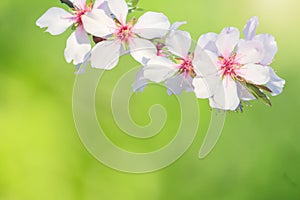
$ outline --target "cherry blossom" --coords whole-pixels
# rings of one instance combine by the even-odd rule
[[[156,43],[156,47],[157,51],[153,56],[144,63],[141,63],[144,65],[138,73],[134,82],[133,87],[134,92],[139,91],[143,91],[147,84],[149,80],[154,80],[150,76],[150,78],[144,75],[149,69],[147,66],[151,65],[157,59],[161,59],[158,57],[164,57],[167,62],[173,62],[174,68],[174,76],[163,81],[167,89],[168,95],[175,94],[180,94],[184,90],[187,92],[193,92],[192,81],[193,72],[192,61],[193,54],[190,54],[189,52],[191,41],[191,37],[189,33],[184,31],[179,31],[178,28],[187,23],[184,21],[182,22],[176,22],[170,27],[169,32],[164,38]],[[175,58],[172,53],[169,49],[174,49],[174,44],[180,42],[181,44],[186,42],[190,45],[182,48],[186,48],[186,54],[183,59],[182,57],[175,55]],[[180,52],[181,50],[180,44],[179,43],[175,48],[178,48]],[[160,72],[160,68],[156,68],[158,74]],[[173,61],[169,60],[172,56]]]
[[[189,53],[192,41],[189,33],[185,31],[178,31],[180,30],[171,32],[169,36],[166,39],[166,48],[172,53],[177,56],[171,60],[169,57],[158,56],[151,58],[144,68],[144,77],[150,80],[158,83],[166,81],[166,85],[170,91],[168,91],[176,94],[180,94],[182,90],[193,91],[192,84],[192,79],[194,75],[194,71],[193,62],[194,57],[193,53]]]
[[[195,89],[196,96],[199,98],[209,98],[211,107],[226,110],[236,110],[239,106],[242,100],[250,100],[255,93],[248,91],[250,86],[252,88],[256,87],[268,89],[264,86],[270,79],[269,69],[261,64],[260,63],[266,53],[262,42],[254,40],[240,40],[240,34],[237,28],[230,27],[222,30],[222,32],[218,35],[210,33],[199,38],[198,45],[203,48],[202,57],[206,57],[208,58],[202,58],[202,62],[206,59],[206,63],[202,65],[196,65],[197,69],[196,71],[197,75],[193,82]]]
[[[278,49],[277,44],[274,37],[272,35],[268,34],[262,34],[256,35],[256,31],[258,24],[258,18],[256,17],[252,17],[247,23],[244,28],[244,38],[249,41],[253,40],[262,42],[264,50],[264,55],[260,62],[259,63],[266,66],[269,70],[270,75],[270,79],[266,86],[272,91],[271,94],[273,96],[279,95],[282,91],[285,84],[285,80],[284,80],[278,76],[275,72],[269,65],[271,64]]]
[[[90,40],[83,24],[82,17],[88,13],[92,13],[99,8],[104,4],[104,0],[96,0],[95,4],[90,3],[86,3],[86,0],[74,0],[69,3],[73,5],[73,7],[70,12],[58,7],[53,7],[48,10],[37,20],[36,25],[42,28],[47,28],[46,31],[53,35],[57,35],[61,34],[66,31],[69,27],[73,26],[76,29],[70,36],[67,40],[66,48],[64,54],[67,62],[73,62],[75,66],[85,61],[89,55],[91,48]]]
[[[128,11],[128,6],[124,0],[109,0],[108,5],[110,10],[114,16],[114,20],[103,11],[99,9],[94,12],[88,13],[81,18],[87,31],[94,36],[106,39],[105,40],[96,44],[91,53],[91,61],[92,67],[97,68],[110,70],[116,66],[119,60],[119,57],[123,52],[128,50],[135,60],[142,63],[144,59],[151,57],[157,51],[150,39],[159,38],[163,37],[168,31],[170,24],[168,18],[161,13],[151,12],[147,12],[136,21],[134,17],[128,22],[126,22]]]
[[[225,110],[234,110],[241,109],[243,102],[256,99],[261,100],[268,105],[272,105],[267,92],[274,96],[281,93],[285,84],[284,80],[277,75],[271,66],[278,49],[274,36],[267,34],[256,34],[258,23],[258,17],[252,17],[244,27],[244,38],[241,40],[239,29],[232,27],[224,28],[219,35],[211,32],[200,36],[194,51],[191,53],[192,39],[189,32],[178,30],[181,25],[187,22],[175,22],[172,26],[164,14],[150,11],[143,14],[139,19],[133,18],[127,20],[128,13],[143,10],[136,5],[138,1],[112,0],[96,0],[94,5],[91,0],[60,0],[70,7],[69,11],[55,7],[50,8],[36,22],[37,26],[44,28],[52,35],[60,35],[70,27],[74,30],[67,40],[64,54],[68,63],[73,62],[76,68],[75,74],[82,74],[90,63],[95,68],[110,70],[118,64],[120,55],[130,53],[132,57],[142,65],[132,86],[134,91],[143,91],[149,82],[162,83],[166,86],[169,95],[174,94],[179,95],[182,91],[194,92],[197,98],[209,98],[210,107]],[[96,45],[91,44],[91,38],[94,43]]]

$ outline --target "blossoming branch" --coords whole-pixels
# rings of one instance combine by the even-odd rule
[[[78,73],[83,73],[89,64],[94,68],[110,70],[117,66],[120,56],[128,53],[143,66],[138,73],[133,84],[134,91],[143,91],[149,81],[165,84],[168,89],[167,93],[179,95],[182,91],[194,92],[197,98],[208,99],[211,107],[223,110],[243,110],[242,103],[253,100],[260,100],[270,106],[272,105],[268,94],[275,96],[282,92],[285,82],[276,74],[271,65],[278,48],[274,36],[267,34],[256,34],[258,23],[258,17],[253,17],[247,22],[244,28],[244,37],[241,38],[239,30],[233,27],[224,28],[220,33],[208,33],[200,36],[195,49],[191,49],[192,39],[190,33],[178,29],[187,22],[176,22],[171,25],[167,16],[162,13],[152,12],[146,12],[138,19],[134,18],[128,19],[128,13],[139,11],[144,11],[137,6],[139,0],[131,0],[127,2],[123,0],[97,0],[93,1],[79,0],[60,0],[69,7],[69,11],[56,7],[51,8],[37,20],[36,24],[42,28],[47,28],[46,31],[53,35],[61,34],[71,27],[73,31],[67,40],[66,47],[64,53],[66,61],[75,65]]]

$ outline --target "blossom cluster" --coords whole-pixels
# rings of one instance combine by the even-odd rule
[[[192,39],[190,33],[178,29],[187,22],[176,22],[171,25],[167,16],[162,13],[146,11],[139,19],[134,18],[128,19],[128,14],[138,9],[136,0],[127,1],[123,0],[69,0],[60,0],[69,6],[69,11],[55,7],[51,8],[37,20],[36,24],[42,28],[47,28],[47,32],[53,35],[60,35],[70,27],[74,30],[67,40],[66,47],[64,54],[67,62],[73,62],[77,69],[77,73],[83,73],[89,64],[94,68],[110,70],[117,66],[120,55],[129,54],[143,66],[138,73],[132,86],[134,91],[143,91],[149,81],[166,84],[168,93],[179,95],[182,91],[194,92],[197,98],[209,99],[210,107],[225,110],[242,110],[242,102],[258,99],[270,106],[271,102],[266,93],[270,93],[273,96],[280,94],[286,81],[281,79],[270,66],[277,51],[277,44],[273,36],[268,34],[256,34],[258,22],[257,17],[252,17],[245,25],[242,39],[238,29],[233,27],[224,28],[220,33],[209,33],[201,35],[194,49],[192,49]]]

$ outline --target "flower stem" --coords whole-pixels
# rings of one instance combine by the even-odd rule
[[[74,8],[74,6],[72,2],[68,0],[60,0],[61,3],[65,4],[71,8]]]

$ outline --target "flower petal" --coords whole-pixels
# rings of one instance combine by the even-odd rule
[[[219,52],[224,58],[229,58],[232,52],[235,48],[239,40],[240,34],[238,29],[233,27],[227,27],[229,28],[224,28],[220,34],[219,34],[217,39],[216,41],[216,45]]]
[[[183,31],[177,30],[179,31],[172,31],[166,39],[166,47],[174,54],[182,58],[186,58],[188,55],[191,45],[192,40],[189,32]]]
[[[261,42],[263,43],[264,51],[264,56],[260,62],[260,63],[264,65],[268,65],[271,64],[278,49],[277,44],[274,37],[272,35],[266,34],[260,34],[256,36],[255,35],[254,40],[262,41]]]
[[[90,53],[91,47],[90,41],[88,35],[82,28],[78,28],[77,30],[73,32],[69,38],[68,37],[66,48],[64,54],[67,62],[69,63],[73,60],[74,65],[76,65],[84,62],[88,54]]]
[[[140,36],[145,38],[147,39],[160,38],[166,35],[169,29],[170,25],[170,23],[168,19],[164,14],[155,12],[146,12],[145,14],[140,17],[135,25],[132,30],[132,31]]]
[[[166,84],[168,94],[170,95],[174,94],[177,95],[181,94],[184,90],[187,92],[193,92],[194,89],[192,83],[193,79],[191,76],[187,76],[187,78],[185,78],[183,73],[176,76],[172,77],[165,82],[165,86]]]
[[[271,95],[273,96],[280,95],[278,94],[282,93],[283,88],[285,84],[285,80],[281,79],[274,71],[271,67],[266,67],[269,68],[270,76],[270,81],[266,84],[268,88],[272,90],[272,91]]]
[[[144,67],[140,69],[137,74],[135,78],[135,80],[133,84],[132,83],[133,90],[134,92],[138,92],[139,91],[143,92],[145,88],[148,84],[149,80],[144,77]]]
[[[78,9],[84,10],[86,6],[86,0],[72,0],[73,3],[75,7],[80,8]]]
[[[118,41],[105,41],[98,43],[93,49],[91,55],[91,61],[92,67],[102,69],[109,70],[113,68],[118,64],[120,53],[121,43]]]
[[[238,96],[241,100],[246,101],[248,101],[256,99],[241,83],[237,82],[237,86]]]
[[[108,5],[111,11],[120,22],[124,25],[126,24],[126,20],[128,12],[128,8],[127,4],[125,0],[109,0],[108,3]]]
[[[198,40],[197,47],[195,48],[201,48],[215,52],[217,52],[217,47],[216,49],[215,43],[217,39],[218,35],[215,33],[210,32],[210,33],[205,34],[201,35],[199,39]]]
[[[75,74],[82,74],[86,72],[88,64],[90,63],[90,54],[89,54],[86,59],[83,63],[80,63],[75,66],[76,70]]]
[[[218,72],[216,65],[218,58],[218,56],[214,53],[205,51],[197,45],[196,50],[195,48],[193,63],[194,69],[197,75],[198,76],[205,77],[217,74],[217,70]]]
[[[240,64],[257,63],[259,63],[262,59],[264,55],[264,50],[262,42],[254,40],[249,41],[241,40],[240,41],[238,45],[237,55],[236,58]]]
[[[154,44],[147,40],[139,38],[132,38],[129,43],[130,54],[131,54],[134,59],[142,64],[144,64],[151,58],[155,56],[156,56],[157,50]]]
[[[257,27],[259,23],[258,21],[258,17],[255,16],[248,20],[248,21],[244,27],[244,36],[245,40],[252,40],[254,37],[255,36]]]
[[[176,22],[171,25],[169,29],[171,31],[175,31],[179,29],[180,27],[181,26],[187,24],[187,22],[185,21],[181,21],[183,22]]]
[[[107,3],[106,0],[95,0],[95,2],[93,6],[93,10],[96,9],[101,9],[102,5],[105,3]]]
[[[73,15],[61,8],[53,7],[48,10],[37,20],[36,25],[40,27],[40,28],[44,28],[47,27],[46,33],[47,32],[48,32],[53,35],[58,35],[62,33],[75,22],[77,21],[75,19],[74,21]]]
[[[149,60],[149,61],[145,67],[144,70],[144,77],[150,80],[158,83],[163,81],[171,77],[175,74],[177,70],[176,68],[176,64],[167,58],[163,57],[160,57],[156,56]]]
[[[204,78],[202,77],[197,77],[193,79],[194,92],[195,92],[197,98],[208,98],[213,96],[216,91],[217,86],[218,87],[220,80],[221,79],[217,76],[215,75],[213,76],[209,76]]]
[[[86,13],[86,14],[82,16],[82,19],[83,25],[86,31],[91,34],[98,37],[105,37],[113,33],[115,27],[115,23],[114,22],[111,18],[106,15],[104,11],[100,9],[97,9],[92,12]]]
[[[216,108],[224,110],[235,110],[238,106],[240,102],[240,100],[238,97],[237,90],[237,86],[235,81],[230,78],[224,78],[220,83],[216,90],[215,94],[214,95],[210,101],[210,105],[214,108]]]
[[[269,70],[267,67],[255,64],[247,64],[238,70],[238,75],[242,77],[248,81],[254,84],[261,85],[266,84],[270,79]]]

